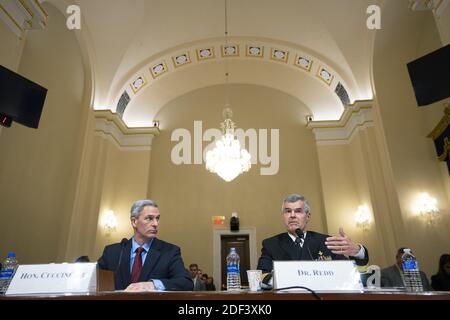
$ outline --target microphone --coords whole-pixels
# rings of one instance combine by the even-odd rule
[[[304,239],[304,235],[303,231],[299,228],[298,227],[295,231],[295,232],[300,239]]]
[[[117,273],[120,268],[120,266],[123,254],[124,249],[128,241],[128,239],[124,238],[123,238],[120,243],[121,249],[120,253],[119,260],[117,267],[115,271],[115,274],[117,274]]]
[[[295,231],[295,232],[300,239],[303,239],[303,241],[305,241],[304,238],[304,234],[302,230],[299,228],[298,227]],[[305,245],[307,246],[305,246],[312,261],[314,261],[314,259],[309,248],[309,246]]]

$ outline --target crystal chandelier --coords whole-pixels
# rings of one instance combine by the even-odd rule
[[[218,175],[227,182],[231,181],[240,174],[249,170],[251,166],[251,157],[247,150],[241,148],[239,140],[237,140],[234,133],[235,123],[231,120],[232,116],[232,111],[229,107],[228,98],[228,65],[225,60],[225,76],[226,84],[225,84],[227,91],[225,108],[223,111],[223,115],[225,119],[221,124],[222,136],[216,143],[214,149],[207,152],[206,157],[206,169]],[[225,0],[225,44],[226,42],[225,48],[228,48],[227,0]]]
[[[249,170],[251,166],[251,157],[247,150],[241,148],[240,143],[236,138],[234,133],[235,123],[231,120],[232,114],[232,110],[226,107],[223,111],[223,115],[225,119],[221,124],[222,134],[221,139],[217,140],[214,149],[207,152],[206,157],[206,169],[218,175],[227,182],[231,181],[240,174]]]

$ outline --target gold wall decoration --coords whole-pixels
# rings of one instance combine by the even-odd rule
[[[163,74],[168,71],[165,61],[161,61],[150,68],[150,71],[154,79],[159,76]]]

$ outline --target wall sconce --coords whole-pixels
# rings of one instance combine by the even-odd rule
[[[416,202],[415,208],[417,212],[417,214],[426,220],[428,225],[432,225],[436,222],[435,221],[439,216],[439,210],[437,206],[437,201],[436,199],[429,196],[428,193],[424,192],[423,194],[422,192]]]
[[[368,230],[371,220],[370,210],[366,204],[358,206],[358,207],[355,217],[356,225],[361,228],[364,231]]]
[[[113,231],[115,231],[118,225],[118,220],[113,210],[108,210],[104,215],[102,219],[101,224],[108,234]]]

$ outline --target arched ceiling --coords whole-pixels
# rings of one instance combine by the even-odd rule
[[[237,43],[239,50],[238,57],[222,57],[220,48],[225,43],[224,32],[224,0],[77,0],[82,12],[83,22],[91,37],[95,69],[95,87],[94,108],[116,110],[117,103],[124,90],[131,97],[123,118],[129,126],[150,125],[153,117],[168,101],[197,88],[225,82],[225,60],[229,68],[231,83],[249,83],[276,88],[296,97],[308,106],[317,121],[339,119],[344,107],[334,91],[340,81],[346,89],[351,101],[372,98],[370,79],[371,48],[374,32],[366,28],[367,7],[379,1],[360,0],[228,0],[228,43]],[[248,56],[246,52],[248,45],[264,46],[264,56],[260,59]],[[188,52],[191,64],[176,68],[172,58],[184,52]],[[214,47],[214,58],[207,61],[198,58],[196,50],[208,47]],[[313,61],[312,68],[308,71],[294,65],[299,54]],[[154,78],[150,69],[162,61],[166,64],[167,72]],[[334,77],[329,84],[316,75],[322,66]],[[146,84],[135,93],[130,86],[140,76],[144,76]],[[273,51],[279,49],[288,53],[286,62],[273,59]]]

